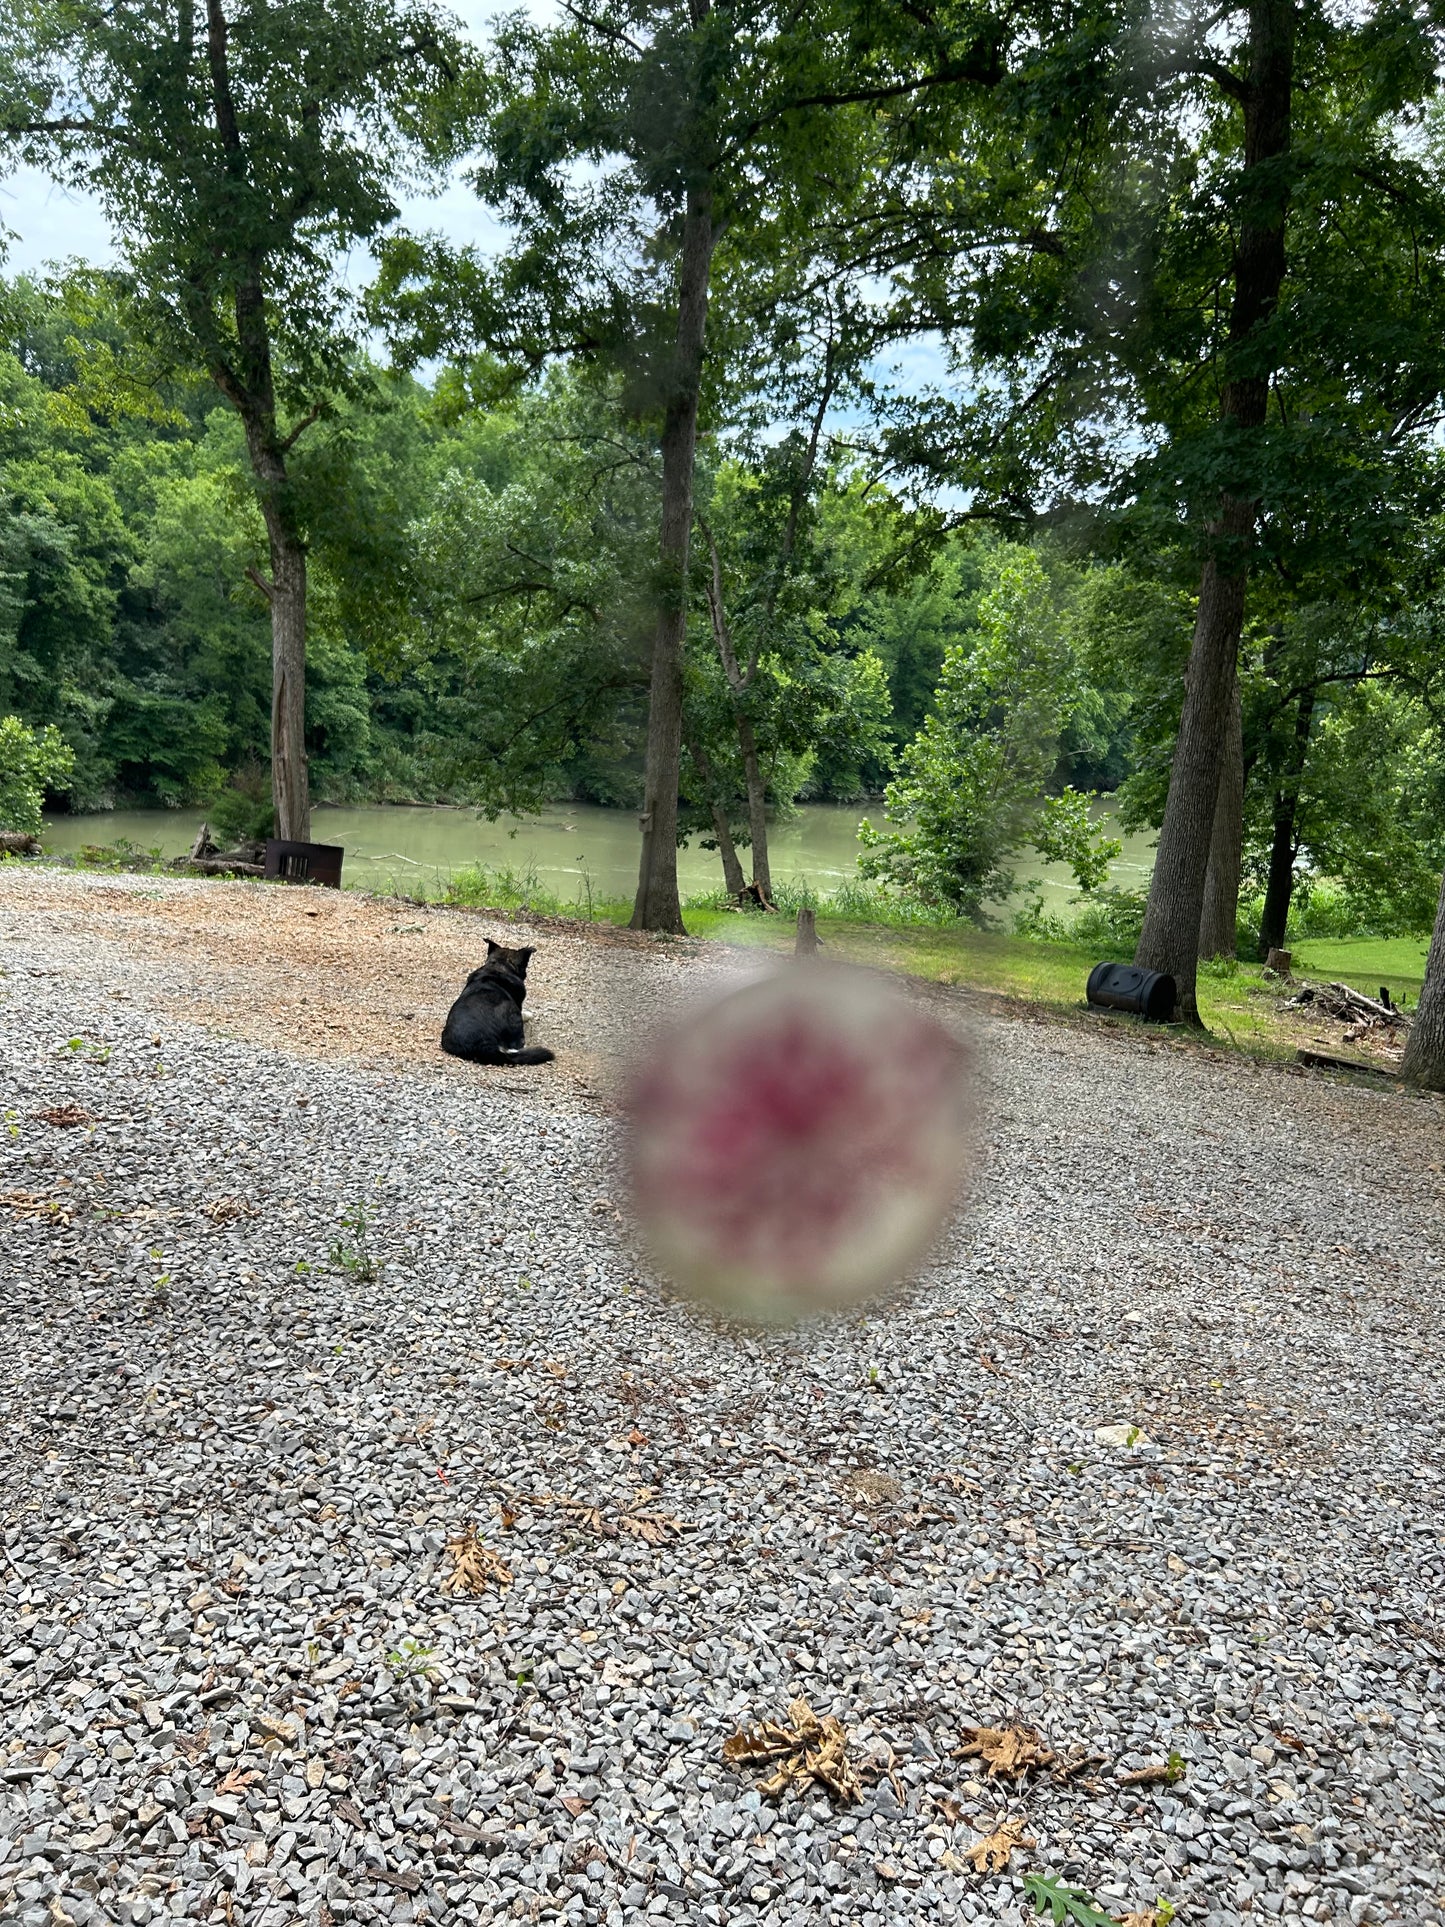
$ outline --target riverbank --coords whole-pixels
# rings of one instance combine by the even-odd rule
[[[986,1082],[987,1160],[975,1196],[908,1298],[846,1323],[745,1339],[691,1315],[638,1266],[615,1211],[606,1081],[632,1043],[738,951],[536,926],[539,1027],[565,1058],[531,1073],[484,1071],[440,1058],[433,1026],[485,921],[327,892],[0,868],[0,1066],[8,1123],[0,1138],[0,1607],[0,1914],[27,1927],[122,1918],[276,1927],[299,1921],[490,1923],[555,1915],[586,1926],[940,1927],[1021,1919],[1025,1869],[1082,1886],[1116,1919],[1168,1897],[1183,1923],[1445,1921],[1445,1753],[1440,1734],[1445,1458],[1429,1362],[1445,1341],[1437,1107],[1094,1029],[991,1015],[948,988],[919,993],[977,1039]],[[721,1751],[729,1733],[801,1696],[842,1721],[865,1780],[858,1803],[835,1808],[816,1791],[768,1803]],[[1079,1772],[1003,1784],[959,1753],[965,1726],[1028,1724]],[[988,1872],[967,1856],[1008,1815],[1028,1843]],[[475,1594],[454,1584],[469,1523],[495,1562]]]
[[[439,897],[457,875],[477,869],[514,884],[516,893],[552,900],[567,912],[586,915],[588,906],[630,905],[637,882],[640,840],[635,811],[578,805],[548,805],[536,815],[488,820],[473,809],[424,806],[317,807],[313,819],[313,838],[345,847],[344,882],[380,892]],[[880,818],[881,804],[804,804],[772,827],[770,840],[774,883],[805,888],[826,899],[856,878],[857,827],[864,815]],[[141,858],[154,849],[164,861],[191,849],[205,812],[151,810],[48,817],[42,835],[50,854],[71,859],[85,846],[127,846]],[[1075,892],[1067,867],[1020,859],[1018,906],[1026,891],[1037,888],[1049,913],[1066,915]],[[723,881],[719,857],[693,840],[678,853],[680,887],[686,899],[718,890]],[[1152,836],[1129,836],[1108,881],[1131,889],[1147,882],[1152,864]]]

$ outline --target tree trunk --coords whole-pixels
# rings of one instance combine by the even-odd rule
[[[273,651],[273,691],[271,741],[272,781],[276,837],[287,840],[310,841],[309,775],[305,741],[305,713],[307,570],[305,548],[292,531],[271,534],[272,581],[270,602]]]
[[[662,498],[658,618],[653,651],[646,758],[639,881],[630,927],[683,934],[677,875],[677,819],[683,700],[683,659],[696,435],[713,233],[711,188],[689,188],[684,220],[673,389],[667,404],[662,440]]]
[[[285,455],[319,412],[318,406],[285,438],[279,433],[264,277],[265,252],[257,250],[243,256],[243,270],[233,283],[236,352],[234,363],[218,350],[212,361],[211,376],[241,417],[268,535],[272,576],[270,584],[251,572],[270,602],[273,641],[272,778],[277,837],[306,842],[310,833],[309,791],[304,729],[307,577],[305,546],[291,497]],[[252,166],[235,103],[229,68],[229,23],[221,0],[206,0],[207,52],[215,130],[227,172],[238,184],[246,180]],[[204,341],[213,336],[210,318],[196,308],[197,336]]]
[[[726,891],[736,900],[741,898],[746,888],[746,882],[733,838],[726,809],[719,800],[710,759],[695,740],[689,739],[687,745],[689,755],[707,794],[709,811],[724,874]]]
[[[772,901],[765,791],[765,785],[761,774],[755,734],[751,717],[744,712],[737,715],[737,729],[746,787],[753,880],[766,902]]]
[[[1178,988],[1178,1016],[1197,1024],[1196,978],[1206,876],[1243,619],[1247,576],[1258,502],[1224,491],[1210,530],[1169,791],[1136,963],[1173,975]],[[1244,169],[1226,366],[1239,368],[1241,347],[1275,312],[1286,269],[1285,224],[1289,195],[1287,172],[1275,165],[1289,151],[1294,33],[1294,0],[1250,0],[1250,71],[1244,101]],[[1221,396],[1221,419],[1240,432],[1259,428],[1267,418],[1270,372],[1256,364],[1249,373],[1230,373]]]
[[[1315,703],[1313,687],[1301,695],[1297,711],[1295,735],[1274,801],[1273,831],[1265,897],[1260,927],[1258,955],[1267,959],[1270,950],[1284,948],[1293,891],[1298,842],[1296,833],[1299,800]]]
[[[1426,1089],[1445,1092],[1445,882],[1442,887],[1420,1000],[1402,1058],[1401,1076],[1407,1082]]]
[[[1205,885],[1199,944],[1201,958],[1236,956],[1238,903],[1242,857],[1244,775],[1241,697],[1236,673],[1216,802]]]

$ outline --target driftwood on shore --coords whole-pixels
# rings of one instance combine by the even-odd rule
[[[231,851],[221,851],[212,838],[208,824],[202,823],[191,851],[187,856],[172,859],[171,867],[186,873],[213,876],[264,876],[264,845],[256,841],[247,841]]]
[[[251,862],[240,856],[222,854],[211,857],[181,857],[173,860],[173,867],[186,873],[214,876],[261,876],[265,874],[263,864]]]

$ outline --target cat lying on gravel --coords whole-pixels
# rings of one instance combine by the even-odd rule
[[[483,1064],[532,1065],[553,1061],[554,1053],[545,1047],[525,1047],[522,1008],[526,992],[525,976],[533,947],[508,949],[489,939],[487,962],[468,976],[462,992],[450,1009],[440,1040],[442,1050],[456,1057]]]

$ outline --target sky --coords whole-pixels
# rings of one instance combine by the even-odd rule
[[[61,190],[35,169],[21,167],[0,180],[0,235],[5,247],[3,266],[5,273],[41,274],[49,263],[78,258],[93,265],[106,266],[116,258],[112,233],[96,199],[88,194]],[[473,193],[458,180],[438,198],[407,199],[402,206],[402,223],[418,229],[438,229],[454,243],[494,243],[499,233],[495,223]],[[475,38],[481,38],[488,22],[504,10],[495,0],[456,0],[449,10]],[[525,10],[545,21],[559,11],[553,0],[521,0]]]
[[[0,180],[0,272],[42,275],[49,265],[77,259],[101,267],[115,261],[113,235],[97,200],[87,193],[62,189],[36,170],[22,166]],[[474,244],[487,252],[497,247],[504,236],[499,224],[463,181],[454,178],[440,195],[402,198],[401,223],[415,232],[438,231],[454,245]],[[882,358],[875,374],[887,385],[912,389],[947,384],[947,375],[940,343],[926,339],[899,346]],[[475,39],[483,38],[487,23],[503,10],[496,0],[458,0],[451,10]],[[342,268],[345,278],[354,288],[369,279],[371,263],[364,250]],[[561,10],[557,0],[520,0],[524,7],[542,21],[552,19]]]

